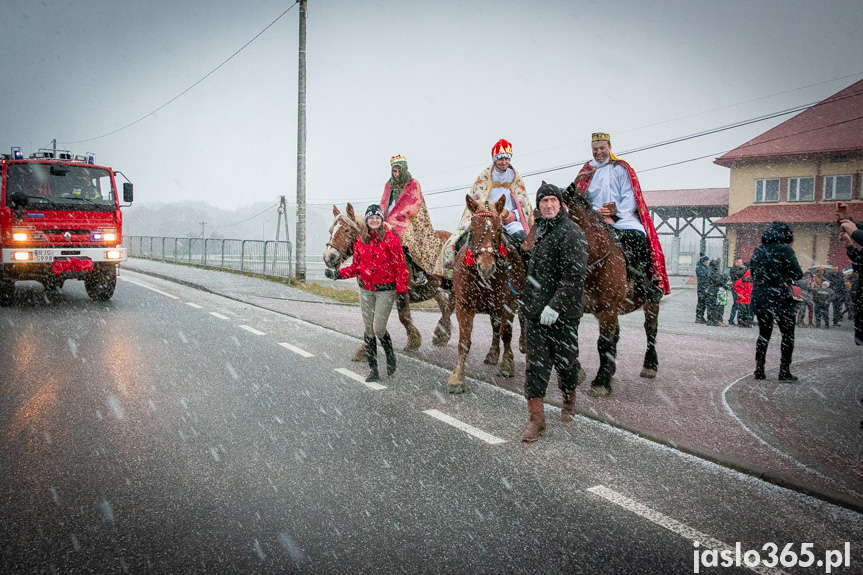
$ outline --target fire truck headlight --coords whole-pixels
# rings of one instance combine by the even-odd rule
[[[109,232],[105,232],[107,233],[102,234],[102,240],[105,241],[115,241],[117,236],[116,237],[116,233]]]
[[[13,235],[13,240],[18,241],[26,241],[28,238],[28,234],[24,232],[14,232]]]
[[[16,261],[27,261],[31,259],[31,253],[29,252],[13,252],[13,259]]]
[[[110,260],[113,259],[121,259],[121,252],[117,250],[110,250],[105,252],[105,257]]]

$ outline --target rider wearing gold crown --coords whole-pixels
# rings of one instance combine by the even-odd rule
[[[409,174],[406,157],[397,154],[390,159],[391,177],[385,186],[380,203],[384,213],[385,222],[395,236],[399,238],[404,248],[408,267],[413,277],[412,285],[418,286],[427,284],[426,272],[430,273],[434,269],[443,245],[434,229],[424,200],[419,182]]]
[[[517,249],[525,239],[533,222],[533,207],[527,196],[524,182],[519,174],[510,164],[512,156],[512,144],[505,139],[501,139],[492,147],[493,164],[484,170],[477,178],[472,187],[471,196],[482,205],[485,201],[491,206],[502,196],[506,197],[505,207],[501,217],[503,230]],[[455,256],[465,239],[470,228],[471,212],[466,208],[457,229],[445,243],[434,273],[452,280]]]
[[[594,208],[613,229],[624,250],[627,260],[628,273],[636,276],[636,289],[643,290],[651,301],[657,301],[670,291],[663,252],[651,216],[644,200],[637,176],[630,164],[611,153],[610,134],[601,132],[592,134],[591,143],[593,159],[585,164],[573,182],[566,190],[566,194],[578,193],[586,196]]]

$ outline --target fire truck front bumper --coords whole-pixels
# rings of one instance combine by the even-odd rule
[[[45,264],[50,268],[55,261],[62,261],[74,259],[83,260],[89,260],[95,263],[118,263],[128,259],[127,249],[120,247],[102,247],[82,248],[64,247],[62,248],[24,248],[4,249],[0,250],[0,265],[7,266],[24,267]]]

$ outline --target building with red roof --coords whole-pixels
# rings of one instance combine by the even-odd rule
[[[826,264],[842,267],[850,266],[843,244],[839,241],[835,213],[836,201],[849,204],[849,215],[856,220],[863,220],[863,193],[861,189],[861,173],[863,169],[863,80],[861,80],[714,160],[716,164],[730,168],[728,215],[713,223],[727,227],[728,262],[738,257],[748,260],[760,240],[761,234],[771,221],[780,220],[790,223],[795,233],[794,248],[802,268]]]

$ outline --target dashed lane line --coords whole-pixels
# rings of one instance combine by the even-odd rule
[[[586,490],[605,499],[687,539],[699,543],[699,547],[714,550],[719,553],[723,551],[730,551],[734,557],[735,548],[704,533],[698,531],[663,514],[647,507],[602,485],[598,485]],[[783,571],[778,569],[766,567],[762,565],[749,566],[742,562],[740,566],[744,566],[756,573],[764,575],[788,575]]]
[[[224,320],[228,320],[231,318],[227,318],[229,317],[223,315],[216,312],[209,312],[210,314],[211,315],[220,319]]]
[[[179,297],[162,291],[158,289],[152,287],[140,282],[124,278],[124,281],[135,284],[141,287],[148,289],[172,299],[180,299]]]
[[[262,336],[267,334],[266,333],[247,325],[239,325],[238,327],[256,335]]]
[[[186,304],[187,305],[195,309],[202,309],[202,306],[195,303],[189,302],[185,302]]]
[[[292,345],[288,343],[283,342],[278,344],[279,345],[305,358],[314,357],[314,355],[302,349]]]
[[[344,368],[337,368],[333,370],[352,379],[374,390],[379,390],[386,389],[386,386],[384,386],[375,382],[366,382],[364,377],[349,370]]]
[[[506,442],[507,441],[487,433],[461,421],[434,409],[430,409],[422,412],[446,423],[480,439],[490,444],[497,444]]]

